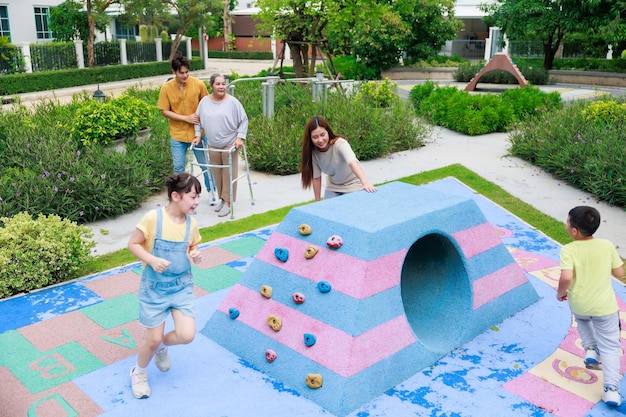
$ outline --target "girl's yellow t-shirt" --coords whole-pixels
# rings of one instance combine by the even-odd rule
[[[166,240],[175,241],[180,242],[184,240],[186,229],[186,222],[178,224],[171,220],[165,209],[158,209],[162,211],[162,224],[161,237]],[[152,210],[145,214],[139,223],[136,227],[143,232],[146,239],[143,246],[146,250],[151,253],[154,245],[154,239],[156,235],[157,219],[157,214],[156,210]],[[189,237],[190,242],[189,246],[196,245],[202,241],[196,219],[190,216],[191,223]]]

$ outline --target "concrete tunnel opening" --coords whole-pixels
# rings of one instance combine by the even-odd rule
[[[430,351],[443,354],[452,350],[460,345],[467,321],[471,317],[472,295],[468,275],[463,262],[463,256],[447,235],[432,233],[421,237],[409,248],[401,270],[401,296],[406,317],[414,333],[421,343]]]

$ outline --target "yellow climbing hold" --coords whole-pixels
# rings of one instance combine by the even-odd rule
[[[299,233],[302,235],[310,235],[312,231],[311,227],[307,224],[301,224],[298,229]]]
[[[272,297],[272,287],[267,285],[263,285],[260,290],[260,292],[264,297],[268,299]]]
[[[311,388],[316,389],[322,387],[323,381],[323,379],[321,374],[308,374],[306,377],[306,384]]]
[[[274,331],[279,332],[282,327],[282,322],[281,318],[273,314],[268,316],[267,321],[268,324]]]
[[[310,259],[314,257],[318,252],[319,251],[318,247],[317,247],[313,245],[309,245],[306,249],[304,255],[306,259]]]

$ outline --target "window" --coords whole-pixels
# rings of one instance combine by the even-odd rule
[[[136,31],[136,26],[130,26],[132,27],[125,26],[121,23],[119,19],[115,19],[115,39],[124,39],[135,40],[137,32]]]
[[[0,37],[9,37],[9,42],[10,40],[10,30],[8,14],[8,6],[0,6]]]
[[[49,7],[34,7],[34,11],[36,27],[36,33],[37,39],[53,39],[52,33],[49,26],[50,22],[50,11]]]

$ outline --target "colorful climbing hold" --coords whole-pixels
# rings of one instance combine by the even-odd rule
[[[331,285],[326,281],[319,281],[317,285],[318,290],[322,293],[328,293],[331,289]]]
[[[299,292],[297,292],[292,295],[292,297],[293,301],[297,304],[301,304],[304,303],[305,299],[305,295]]]
[[[304,336],[304,342],[307,347],[309,347],[313,346],[316,342],[316,338],[313,334],[307,333],[305,333]]]
[[[283,262],[287,262],[289,254],[288,249],[284,248],[277,247],[274,251],[276,258]]]
[[[272,363],[276,358],[277,356],[276,352],[271,349],[267,349],[265,353],[266,360],[268,363]]]
[[[337,249],[343,245],[343,240],[340,236],[336,235],[333,235],[328,238],[327,242],[326,242],[329,247],[333,249]]]
[[[311,388],[316,389],[322,387],[323,381],[321,374],[308,374],[306,377],[306,384]]]
[[[298,229],[299,233],[302,235],[307,236],[305,235],[310,235],[312,231],[311,227],[307,224],[301,224]]]
[[[318,253],[319,249],[319,248],[313,245],[309,245],[306,249],[304,255],[306,259],[310,259],[312,258]]]
[[[279,332],[282,327],[282,322],[281,318],[273,314],[268,316],[267,321],[268,324],[274,331]]]
[[[238,309],[234,308],[229,308],[229,315],[231,319],[235,319],[239,317],[240,312]]]
[[[260,292],[264,297],[268,299],[272,297],[272,287],[267,285],[263,285],[260,290]]]

